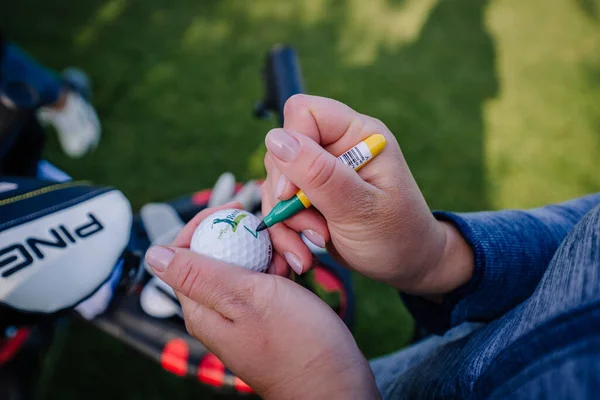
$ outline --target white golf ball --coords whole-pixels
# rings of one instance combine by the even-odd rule
[[[196,229],[191,240],[190,249],[195,252],[248,269],[261,272],[265,271],[270,265],[272,254],[272,247],[268,231],[255,232],[261,220],[247,211],[236,209],[229,209],[216,212],[204,219]]]

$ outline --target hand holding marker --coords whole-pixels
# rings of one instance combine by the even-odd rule
[[[338,157],[341,162],[357,171],[369,162],[383,150],[386,144],[386,138],[381,134],[375,134],[370,136],[347,151]],[[268,228],[291,217],[304,209],[309,208],[312,204],[301,189],[293,197],[287,200],[279,202],[269,213],[258,226],[256,230],[258,232]]]

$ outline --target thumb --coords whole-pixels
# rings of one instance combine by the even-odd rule
[[[233,321],[242,316],[249,314],[251,309],[256,310],[253,293],[256,282],[255,275],[263,275],[214,259],[198,254],[187,249],[172,247],[152,246],[146,254],[146,261],[152,268],[156,275],[180,294],[209,309],[216,311],[226,318]]]
[[[275,165],[284,176],[303,191],[317,209],[329,220],[334,220],[347,214],[357,207],[356,201],[365,202],[373,196],[373,188],[359,177],[353,169],[343,163],[310,138],[299,133],[278,128],[270,131],[265,138],[266,145]]]

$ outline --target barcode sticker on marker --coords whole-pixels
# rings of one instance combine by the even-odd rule
[[[360,143],[344,153],[337,158],[341,161],[346,165],[356,170],[358,168],[365,164],[369,160],[373,157],[366,143],[362,142]]]

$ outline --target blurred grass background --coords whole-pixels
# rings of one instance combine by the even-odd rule
[[[165,200],[212,185],[221,172],[231,171],[241,180],[263,177],[264,136],[274,123],[255,119],[250,111],[263,92],[259,74],[265,53],[274,43],[285,42],[297,48],[308,93],[336,98],[360,111],[383,120],[396,135],[412,170],[431,207],[459,211],[536,206],[600,190],[600,0],[314,0],[292,1],[262,0],[104,0],[66,1],[19,0],[3,4],[0,24],[10,37],[47,65],[60,69],[71,64],[84,68],[94,80],[94,101],[103,123],[104,135],[97,152],[78,161],[64,158],[52,136],[46,157],[78,179],[88,179],[120,188],[138,209],[144,202]],[[78,323],[70,328],[53,368],[44,399],[99,398],[129,399],[212,398],[200,385],[174,378],[117,342]],[[358,311],[355,337],[368,358],[380,355],[408,344],[414,326],[393,290],[356,276]]]

